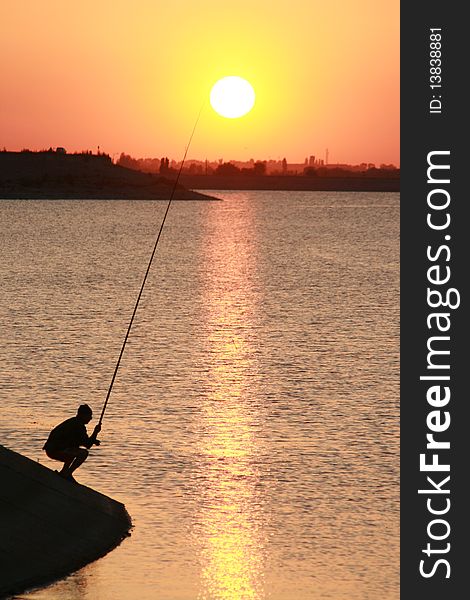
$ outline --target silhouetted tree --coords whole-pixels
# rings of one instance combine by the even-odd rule
[[[267,168],[266,161],[256,161],[253,168],[254,174],[259,175],[265,175],[266,173]]]
[[[128,168],[136,170],[139,169],[139,162],[135,159],[133,158],[129,155],[122,153],[121,154],[118,161],[117,162],[118,165]]]
[[[224,163],[218,165],[215,171],[216,175],[239,175],[241,171],[240,170],[240,169],[231,163]]]
[[[169,170],[169,158],[167,157],[162,157],[160,161],[159,173],[163,174],[167,173]]]

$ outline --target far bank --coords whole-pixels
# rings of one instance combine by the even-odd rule
[[[204,190],[263,190],[296,191],[343,191],[366,192],[400,192],[400,179],[396,178],[356,176],[348,177],[311,177],[303,175],[287,175],[283,176],[269,175],[193,175],[182,174],[179,181],[185,188]]]
[[[93,155],[85,153],[67,154],[54,151],[34,152],[0,152],[0,199],[113,199],[168,200],[173,192],[175,200],[215,200],[215,198],[187,189],[179,183],[174,190],[174,181],[164,177],[148,173],[144,173],[113,164],[108,155]]]

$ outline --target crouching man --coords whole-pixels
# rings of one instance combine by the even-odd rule
[[[51,432],[43,448],[49,458],[59,461],[64,463],[59,475],[70,481],[75,482],[72,473],[85,461],[88,456],[88,449],[93,445],[99,445],[101,441],[97,440],[97,436],[101,429],[101,425],[97,423],[91,436],[88,436],[86,426],[92,419],[92,410],[88,405],[84,404],[78,407],[76,416],[66,420],[54,428]]]

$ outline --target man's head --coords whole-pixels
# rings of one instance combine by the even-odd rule
[[[83,404],[81,405],[80,405],[77,411],[77,416],[79,420],[85,424],[89,423],[91,421],[92,417],[92,410],[87,404]]]

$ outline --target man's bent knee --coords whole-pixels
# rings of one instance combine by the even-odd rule
[[[89,452],[87,449],[83,448],[79,448],[77,458],[79,458],[83,460],[83,461],[86,460],[89,454]]]

